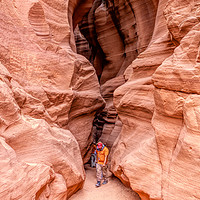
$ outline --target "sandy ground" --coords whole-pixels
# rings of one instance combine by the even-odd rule
[[[140,199],[137,194],[133,192],[130,188],[126,188],[116,177],[110,176],[109,177],[109,182],[105,185],[100,186],[102,187],[97,188],[95,187],[96,181],[96,170],[95,168],[91,168],[88,166],[85,167],[86,173],[86,180],[83,189],[79,191],[70,198],[68,199],[71,200],[140,200]]]

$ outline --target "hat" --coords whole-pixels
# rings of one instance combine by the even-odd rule
[[[100,141],[96,144],[99,145],[99,144],[102,145],[104,144]]]
[[[102,147],[103,145],[103,144],[100,140],[97,144],[98,147]]]

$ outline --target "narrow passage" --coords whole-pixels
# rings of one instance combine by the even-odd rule
[[[96,169],[94,168],[89,168],[91,167],[87,164],[85,168],[86,172],[86,180],[83,189],[79,191],[70,198],[69,200],[140,200],[140,199],[136,193],[129,188],[125,187],[116,177],[111,176],[108,178],[109,182],[105,185],[101,185],[101,187],[97,188],[95,187],[96,181]]]

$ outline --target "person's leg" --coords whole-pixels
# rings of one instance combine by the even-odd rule
[[[96,157],[94,153],[93,155],[93,167],[95,167],[96,163]]]
[[[96,167],[96,155],[94,153],[94,167]]]
[[[92,154],[91,157],[91,165],[89,166],[94,167],[95,167],[95,154]]]
[[[107,176],[107,171],[108,165],[106,165],[102,167],[103,175],[103,181],[104,179],[103,184],[104,184],[108,183]]]
[[[91,153],[90,162],[90,167],[92,167],[93,163],[93,155]]]
[[[96,172],[97,182],[96,186],[99,187],[101,183],[102,170],[102,166],[100,164],[96,164]]]

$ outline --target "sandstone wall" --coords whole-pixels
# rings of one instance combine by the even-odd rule
[[[198,118],[199,108],[199,49],[200,45],[199,40],[199,15],[200,1],[191,1],[161,0],[159,2],[154,31],[152,38],[147,49],[138,56],[127,69],[124,74],[128,81],[114,92],[114,101],[117,111],[122,122],[122,130],[112,149],[111,168],[115,175],[119,177],[123,182],[139,194],[142,199],[147,200],[155,200],[159,199],[170,200],[174,199],[179,200],[200,199],[200,193],[199,182],[200,180],[198,167],[199,159],[199,122]]]
[[[81,32],[89,42],[91,49],[91,53],[90,60],[93,64],[100,81],[101,89],[101,93],[106,102],[106,106],[99,115],[104,121],[104,125],[99,135],[103,134],[101,138],[110,148],[121,130],[121,124],[118,119],[118,115],[114,106],[113,105],[113,93],[115,89],[125,83],[125,80],[123,74],[126,69],[137,56],[146,49],[151,40],[154,28],[158,2],[153,0],[147,1],[137,1],[133,0],[129,1],[125,0],[113,1],[95,0],[91,9],[84,17],[79,26]],[[96,131],[94,127],[94,135]]]
[[[88,1],[84,4],[79,1],[73,1],[55,0],[57,1],[43,0],[24,1],[18,0],[13,1],[7,0],[0,0],[0,7],[0,112],[1,162],[0,199],[21,199],[25,200],[36,199],[42,199],[63,200],[70,196],[77,190],[82,187],[85,176],[82,158],[86,154],[91,135],[92,122],[94,117],[95,111],[104,105],[104,101],[101,96],[98,80],[91,64],[83,57],[75,53],[73,29],[73,22],[77,23],[79,19],[73,15],[74,11],[80,12],[84,15],[92,1]]]
[[[199,154],[199,119],[199,66],[200,34],[200,20],[199,16],[200,6],[200,1],[187,2],[183,1],[169,1],[164,11],[168,28],[173,38],[178,45],[171,56],[167,58],[155,72],[153,76],[153,80],[155,87],[155,92],[154,97],[156,107],[152,121],[152,124],[154,128],[162,167],[162,194],[164,199],[200,199],[200,189],[199,185],[200,181],[200,177],[198,172]]]
[[[83,165],[88,159],[89,146],[92,140],[93,128],[99,127],[101,138],[109,147],[113,146],[110,157],[111,170],[126,185],[130,187],[139,194],[142,200],[192,200],[200,199],[199,154],[199,102],[200,24],[200,0],[187,1],[183,0],[93,0],[54,0],[31,0],[20,1],[0,0],[0,137],[0,199],[39,199],[64,200],[82,187],[85,177]],[[73,32],[77,24],[91,47],[90,62],[81,55],[76,54],[75,38]],[[98,124],[93,124],[94,117]]]

